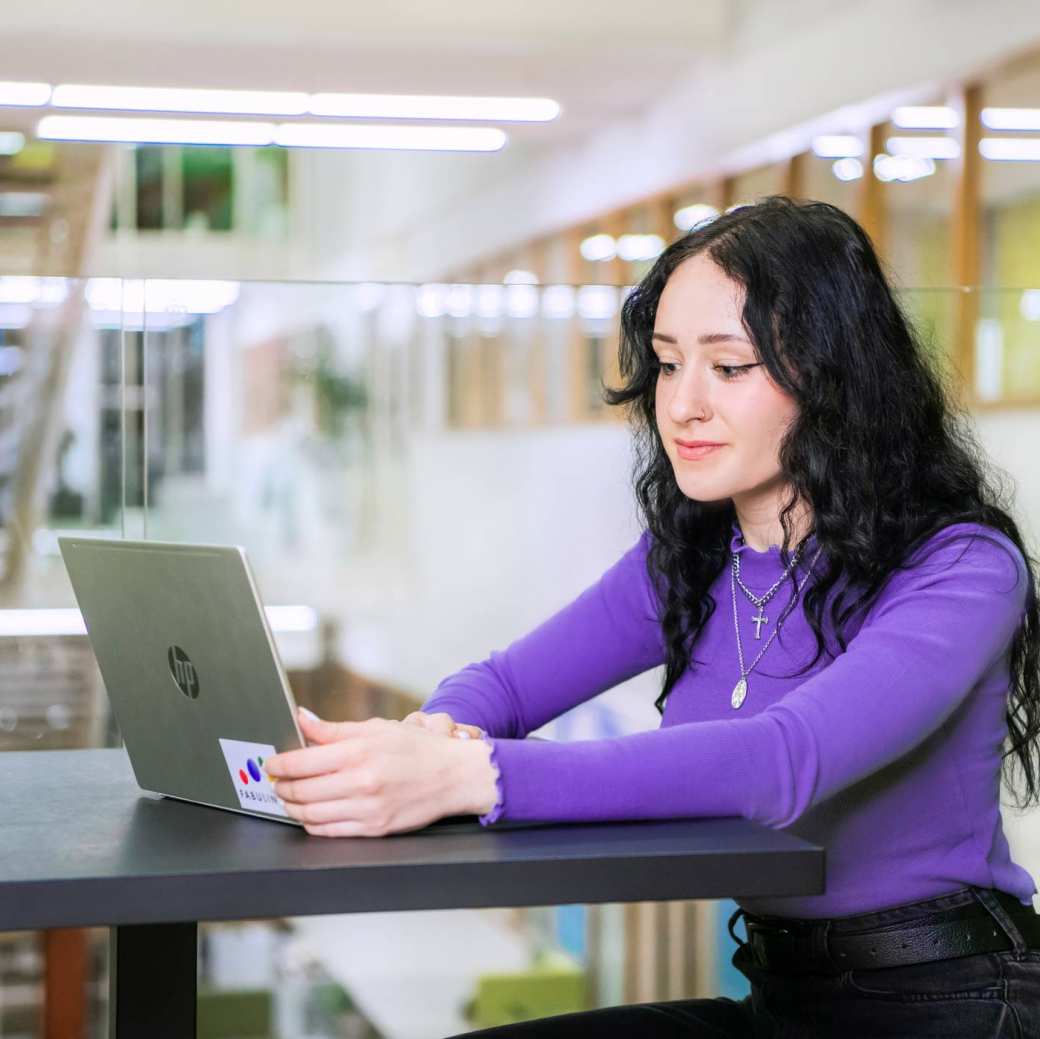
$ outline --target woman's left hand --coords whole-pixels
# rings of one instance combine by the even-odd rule
[[[289,816],[304,824],[307,833],[322,836],[379,836],[419,829],[444,816],[488,812],[495,802],[494,767],[490,761],[490,748],[483,741],[450,739],[419,727],[377,717],[360,722],[328,722],[299,712],[300,728],[310,747],[283,752],[266,759],[264,767]]]

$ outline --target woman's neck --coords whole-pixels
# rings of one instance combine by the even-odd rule
[[[735,506],[737,518],[745,543],[758,552],[767,551],[770,547],[782,545],[784,535],[778,512],[774,510],[752,509],[745,509]],[[796,545],[809,531],[812,525],[811,512],[807,509],[792,514],[792,545]]]

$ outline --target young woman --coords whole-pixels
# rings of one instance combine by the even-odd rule
[[[1003,834],[998,804],[1002,774],[1020,807],[1040,800],[1040,609],[1032,569],[1035,565],[944,379],[898,305],[866,234],[842,211],[774,196],[698,227],[666,250],[623,305],[620,391],[606,391],[610,403],[628,408],[639,447],[635,486],[645,530],[598,581],[537,629],[444,680],[408,724],[374,720],[339,725],[304,719],[305,734],[317,745],[268,759],[288,811],[313,833],[356,836],[414,829],[443,814],[478,812],[485,826],[501,818],[584,821],[740,815],[826,847],[826,892],[810,897],[740,898],[729,931],[738,943],[733,962],[751,981],[751,996],[612,1007],[478,1032],[483,1036],[1040,1036],[1040,917],[1033,911],[1034,879],[1012,860]],[[664,664],[660,729],[610,739],[561,743],[523,738],[558,715],[633,675]],[[749,942],[733,932],[744,915]]]

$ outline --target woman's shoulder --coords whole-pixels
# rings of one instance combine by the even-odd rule
[[[948,524],[931,533],[913,549],[908,558],[909,563],[917,567],[935,561],[947,566],[952,559],[966,559],[969,565],[992,565],[994,560],[1007,559],[1016,571],[1023,572],[1027,569],[1025,559],[1017,544],[1001,530],[988,524],[972,521]]]
[[[990,525],[974,521],[951,523],[933,532],[912,550],[899,570],[904,573],[904,579],[929,582],[938,579],[976,583],[1009,594],[1017,590],[1024,604],[1032,581],[1027,561],[1017,544],[1002,531]]]

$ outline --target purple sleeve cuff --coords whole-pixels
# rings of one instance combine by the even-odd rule
[[[478,820],[482,826],[487,826],[497,821],[504,812],[504,801],[500,767],[496,755],[495,740],[489,737],[483,730],[480,737],[490,748],[490,761],[495,772],[495,780],[497,795],[496,803],[488,813],[479,816]]]

